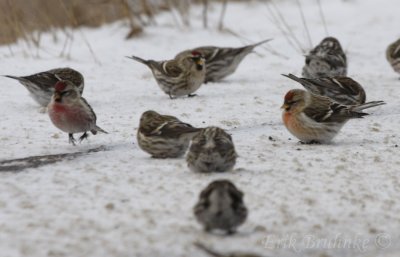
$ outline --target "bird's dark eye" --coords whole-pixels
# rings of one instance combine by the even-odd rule
[[[295,101],[294,100],[290,101],[287,101],[286,104],[291,105],[292,105],[298,102],[299,101]]]

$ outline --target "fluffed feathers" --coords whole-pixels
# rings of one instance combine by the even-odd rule
[[[140,119],[139,128],[137,134],[137,140],[141,149],[150,154],[155,158],[174,158],[182,156],[186,151],[189,146],[190,140],[202,129],[198,128],[195,128],[189,124],[182,122],[173,116],[163,115],[151,110],[143,113]]]
[[[347,59],[345,54],[339,42],[336,38],[332,37],[327,37],[322,40],[320,44],[310,51],[305,60],[305,64],[303,70],[302,76],[306,78],[314,78],[329,77],[346,76],[347,72]]]
[[[384,104],[383,102],[372,102],[359,105],[353,105],[349,106],[340,104],[327,97],[316,95],[304,90],[298,89],[294,89],[285,94],[284,103],[281,108],[284,109],[282,116],[284,123],[289,132],[305,143],[328,143],[336,136],[342,127],[349,119],[360,118],[369,114],[362,112],[362,110]]]
[[[235,165],[237,156],[231,136],[222,129],[217,127],[208,127],[201,130],[193,139],[186,159],[188,166],[192,171],[199,172],[222,172],[231,170]]]
[[[81,141],[88,137],[88,131],[95,135],[97,132],[108,133],[96,125],[97,118],[95,113],[92,108],[84,98],[80,94],[76,86],[71,81],[65,80],[61,80],[56,83],[54,93],[48,107],[48,113],[51,120],[54,125],[61,130],[69,134],[69,142],[75,145],[75,140],[73,136],[74,133],[84,133],[79,139]]]
[[[208,185],[200,194],[198,203],[194,207],[194,214],[197,220],[203,225],[205,230],[209,231],[217,229],[225,231],[228,233],[234,233],[237,227],[244,223],[247,217],[248,213],[247,209],[243,201],[243,193],[239,190],[236,187],[233,183],[228,180],[216,180]]]

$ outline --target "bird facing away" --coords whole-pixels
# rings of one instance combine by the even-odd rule
[[[194,214],[198,222],[202,224],[206,232],[210,232],[212,230],[222,230],[230,234],[234,233],[236,231],[237,227],[244,223],[247,217],[248,212],[243,201],[243,193],[239,190],[236,187],[233,183],[228,180],[216,180],[209,184],[200,194],[198,202],[194,207]]]
[[[73,83],[78,89],[79,94],[83,94],[84,84],[84,79],[81,73],[73,69],[69,68],[58,68],[26,76],[17,77],[19,76],[4,75],[7,77],[18,80],[29,92],[31,96],[40,106],[45,107],[48,105],[54,92],[54,87],[57,82],[61,80],[67,80]]]
[[[198,52],[193,51],[189,54],[172,60],[163,61],[145,60],[135,56],[127,57],[144,64],[149,67],[160,88],[171,98],[187,95],[191,97],[194,92],[198,90],[204,81],[206,69],[204,57]]]
[[[308,91],[314,94],[328,97],[338,103],[344,105],[357,105],[364,104],[366,100],[366,94],[364,89],[359,83],[348,77],[317,78],[315,79],[299,78],[292,74],[287,75],[283,74],[282,75],[291,79],[301,84]],[[383,103],[383,101],[375,101],[369,103]]]
[[[206,253],[210,256],[215,257],[263,257],[261,256],[256,254],[250,253],[238,252],[224,253],[218,252],[208,247],[203,244],[198,242],[194,242],[193,244],[198,248],[205,252]]]
[[[282,116],[284,123],[289,132],[299,139],[304,143],[328,143],[335,137],[343,126],[349,119],[360,118],[369,114],[362,112],[362,110],[384,104],[384,102],[372,102],[359,105],[351,105],[349,106],[340,104],[327,97],[316,95],[304,90],[298,89],[293,89],[288,91],[284,98],[284,103],[281,108],[284,109]]]
[[[396,41],[389,45],[386,51],[386,57],[388,61],[392,67],[395,72],[400,73],[400,39],[396,40]]]
[[[141,115],[139,127],[137,134],[137,140],[140,148],[144,151],[150,154],[154,158],[176,158],[184,155],[188,148],[190,141],[201,129],[199,128],[195,128],[189,124],[183,122],[172,116],[166,115],[162,115],[154,111],[150,110],[145,112]]]
[[[329,77],[346,76],[347,72],[347,61],[346,56],[339,42],[336,38],[332,37],[328,37],[323,39],[320,44],[310,51],[305,60],[305,64],[303,70],[302,76],[306,78],[314,78]]]
[[[86,132],[90,131],[94,136],[97,132],[108,133],[96,125],[96,116],[93,110],[86,100],[81,95],[74,83],[66,80],[61,80],[54,85],[54,93],[48,107],[48,114],[53,124],[58,128],[69,135],[69,142],[75,146],[75,139],[73,136],[74,133],[83,133],[79,139],[80,142],[89,136]]]
[[[235,165],[237,156],[231,136],[222,129],[217,127],[208,127],[201,130],[193,139],[186,159],[189,167],[192,171],[199,172],[224,172],[232,169]]]
[[[210,82],[216,82],[221,80],[235,72],[239,65],[246,56],[254,50],[254,48],[271,40],[272,39],[268,39],[260,42],[242,47],[234,48],[230,47],[226,47],[204,46],[189,50],[186,50],[178,54],[176,57],[177,58],[184,56],[193,51],[199,52],[204,56],[206,65],[206,70],[205,83]]]

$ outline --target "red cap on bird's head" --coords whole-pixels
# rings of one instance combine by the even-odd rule
[[[294,92],[291,90],[287,92],[284,98],[285,101],[291,101],[292,100],[294,96]]]
[[[198,51],[192,51],[191,54],[196,57],[199,57],[203,55]]]
[[[60,92],[65,90],[66,86],[67,86],[65,82],[61,81],[58,81],[55,85],[54,87],[55,91]]]

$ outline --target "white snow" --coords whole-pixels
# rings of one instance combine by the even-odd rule
[[[240,250],[270,256],[334,257],[338,256],[397,257],[400,251],[400,166],[399,152],[400,108],[400,81],[385,59],[385,47],[400,36],[399,27],[400,21],[398,0],[368,0],[340,1],[321,1],[330,35],[337,37],[348,53],[349,75],[364,86],[369,100],[385,100],[387,105],[368,110],[372,115],[348,122],[331,145],[299,145],[282,124],[280,108],[284,94],[290,89],[302,87],[279,74],[290,73],[300,75],[304,57],[290,46],[277,28],[270,22],[267,4],[258,2],[229,3],[224,25],[250,41],[242,41],[231,34],[218,32],[215,28],[219,17],[220,5],[211,5],[209,25],[213,28],[203,30],[201,22],[201,8],[193,8],[191,28],[177,28],[170,13],[156,16],[157,26],[147,27],[142,37],[127,41],[123,39],[127,29],[120,22],[97,29],[82,29],[74,32],[70,60],[58,57],[63,45],[62,33],[58,42],[53,42],[51,35],[44,35],[38,59],[34,48],[30,49],[22,42],[11,46],[13,56],[5,45],[0,48],[1,74],[27,75],[53,68],[69,66],[82,72],[86,81],[84,95],[98,116],[98,125],[108,131],[109,135],[99,134],[74,147],[68,144],[68,136],[53,126],[47,115],[42,113],[23,87],[11,79],[0,77],[1,141],[0,160],[85,150],[104,145],[107,150],[71,160],[18,172],[0,172],[0,257],[85,256],[171,256],[207,256],[191,244],[196,240],[223,252]],[[196,174],[189,171],[184,158],[161,160],[152,159],[138,148],[136,135],[140,114],[149,109],[176,116],[196,127],[215,125],[227,129],[232,135],[239,157],[234,171],[222,174]],[[171,100],[159,88],[147,67],[124,57],[131,54],[158,60],[171,58],[180,50],[203,45],[238,46],[274,37],[268,46],[287,58],[271,54],[263,45],[243,61],[236,73],[220,83],[202,85],[196,97]],[[245,202],[249,210],[249,218],[234,236],[225,236],[204,233],[191,212],[200,192],[209,182],[219,178],[230,178],[245,194]],[[274,1],[303,45],[309,48],[296,1]],[[325,35],[316,1],[301,1],[315,46]],[[339,242],[342,237],[353,244],[344,246],[323,244],[324,239]],[[91,45],[100,64],[95,62],[83,39],[82,34]]]

